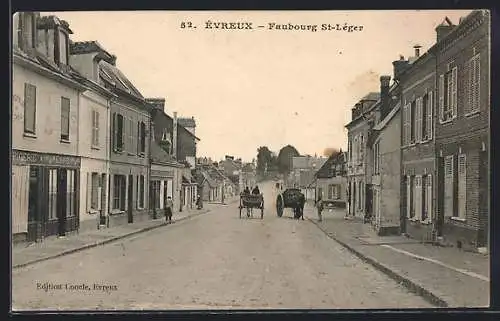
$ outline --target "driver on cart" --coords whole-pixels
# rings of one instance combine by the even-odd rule
[[[256,185],[252,191],[252,194],[255,195],[260,195],[260,191],[257,185]]]
[[[250,191],[248,186],[246,186],[243,192],[243,194],[248,195],[250,194]]]

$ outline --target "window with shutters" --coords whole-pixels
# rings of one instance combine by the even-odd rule
[[[134,154],[135,152],[136,146],[134,142],[135,142],[135,135],[134,126],[135,128],[134,122],[131,117],[128,120],[128,134],[127,136],[128,142],[127,146],[128,144],[127,150],[129,154]]]
[[[405,103],[403,109],[403,146],[406,146],[410,144],[410,139],[411,135],[410,130],[411,132],[411,103],[407,103],[405,99]]]
[[[364,158],[364,138],[362,134],[360,137],[360,149],[359,153],[360,157],[360,162],[363,162]]]
[[[457,101],[457,68],[455,65],[452,69],[450,63],[448,66],[448,71],[444,74],[440,75],[439,80],[439,94],[440,116],[440,120],[443,122],[448,121],[456,117]]]
[[[467,199],[466,186],[467,181],[466,178],[466,155],[463,154],[458,156],[458,211],[457,216],[461,219],[466,219],[466,203]]]
[[[410,176],[406,176],[407,193],[406,198],[406,204],[407,218],[412,218],[412,194],[412,177]]]
[[[113,119],[113,125],[114,131],[113,135],[114,139],[114,150],[118,152],[119,152],[123,151],[124,147],[124,116],[118,113],[115,113]]]
[[[70,116],[70,101],[69,99],[65,97],[61,97],[61,132],[60,139],[66,141],[70,140],[69,139]]]
[[[145,154],[146,144],[146,126],[144,122],[140,121],[138,124],[138,153],[141,153],[139,154],[143,155]]]
[[[336,186],[332,185],[329,185],[328,188],[328,199],[333,199],[334,197],[334,187]]]
[[[36,86],[25,82],[24,89],[24,133],[36,134]]]
[[[96,147],[95,148],[99,147],[99,127],[100,115],[98,111],[94,110],[92,110],[92,147]]]
[[[429,109],[428,105],[429,101],[429,93],[427,93],[423,96],[422,101],[422,113],[421,111],[422,134],[421,141],[425,142],[429,139],[428,126],[429,126],[428,121],[428,117]]]
[[[414,181],[414,216],[416,220],[421,220],[422,218],[422,176],[420,175],[416,175]]]
[[[113,209],[116,210],[120,210],[124,211],[125,209],[126,184],[126,176],[124,175],[114,175],[113,178]]]
[[[433,136],[433,92],[431,89],[426,95],[426,100],[425,98],[426,106],[426,111],[424,119],[425,125],[424,139],[427,140],[431,140]]]
[[[410,120],[409,124],[410,130],[410,139],[409,143],[411,144],[415,143],[415,139],[416,119],[416,100],[415,100],[411,102],[410,107]]]
[[[420,97],[416,99],[415,124],[415,142],[421,142],[422,140],[422,132],[423,106],[423,101],[422,97]]]
[[[468,61],[465,66],[465,78],[466,88],[465,111],[464,109],[466,115],[475,113],[480,110],[480,54],[477,54]]]
[[[379,142],[378,142],[374,144],[373,148],[374,158],[374,163],[373,161],[374,167],[374,174],[377,175],[380,173],[380,155]]]
[[[454,212],[453,210],[454,202],[454,166],[453,162],[454,158],[452,155],[445,157],[444,162],[444,179],[445,183],[444,190],[444,213],[446,217],[452,217]]]

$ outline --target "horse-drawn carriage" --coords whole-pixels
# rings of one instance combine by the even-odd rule
[[[244,208],[246,208],[247,212],[247,217],[252,217],[253,215],[253,209],[260,209],[261,211],[261,219],[263,219],[264,207],[264,199],[262,194],[255,194],[241,193],[240,196],[239,212],[239,216],[241,219],[243,207]]]
[[[276,202],[277,216],[282,217],[285,208],[289,208],[293,209],[295,219],[303,218],[303,213],[305,202],[305,197],[301,190],[297,188],[288,188],[277,196]]]

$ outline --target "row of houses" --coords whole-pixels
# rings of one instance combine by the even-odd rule
[[[475,10],[455,25],[447,17],[436,29],[436,42],[426,53],[420,53],[420,46],[414,46],[414,56],[408,59],[402,58],[393,62],[394,72],[392,76],[380,76],[380,92],[368,94],[352,108],[352,119],[348,124],[347,183],[348,215],[367,218],[381,235],[403,233],[413,238],[473,249],[488,247],[489,219],[489,169],[490,21],[489,13],[484,10]]]
[[[74,42],[69,38],[72,32],[68,23],[53,16],[42,16],[37,12],[19,12],[13,15],[12,95],[12,230],[14,241],[36,241],[52,235],[64,235],[69,232],[107,227],[155,218],[163,209],[167,195],[173,199],[175,212],[192,208],[197,198],[198,186],[193,170],[196,164],[196,147],[199,140],[194,133],[196,125],[193,118],[178,118],[175,111],[171,117],[165,111],[165,98],[145,98],[116,65],[117,57],[109,53],[96,41]]]
[[[247,186],[255,186],[256,182],[256,175],[254,163],[244,163],[240,158],[236,159],[232,156],[226,155],[224,159],[218,162],[215,162],[208,158],[199,158],[197,162],[196,173],[198,184],[202,187],[203,191],[201,195],[203,200],[209,202],[224,202],[228,199],[238,195]]]

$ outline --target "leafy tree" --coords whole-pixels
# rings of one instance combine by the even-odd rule
[[[279,151],[277,159],[278,167],[279,172],[283,174],[288,174],[291,170],[292,169],[293,157],[301,156],[300,155],[300,154],[295,147],[294,147],[290,145],[286,145]]]
[[[271,164],[272,157],[272,153],[267,146],[262,146],[257,149],[257,164],[256,168],[258,173],[261,174],[267,169],[268,171]]]

